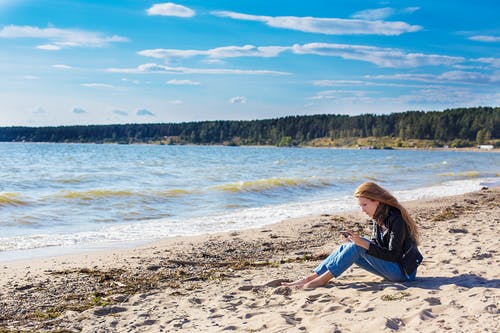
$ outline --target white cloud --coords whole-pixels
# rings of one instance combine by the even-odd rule
[[[477,36],[473,36],[469,37],[469,40],[492,43],[499,42],[500,42],[500,36],[495,36],[479,35],[475,35]]]
[[[365,76],[366,78],[371,79],[397,80],[419,81],[420,82],[435,82],[437,77],[436,75],[430,74],[396,74],[392,75],[369,75]]]
[[[452,68],[454,68],[458,70],[483,70],[487,69],[487,66],[481,65],[470,65],[456,64],[458,65],[453,65]]]
[[[46,114],[46,110],[43,108],[39,106],[37,106],[31,110],[31,113],[34,114]]]
[[[398,9],[387,7],[382,8],[372,9],[363,10],[351,16],[356,19],[367,20],[371,21],[382,20],[396,14],[410,14],[420,9],[420,7],[407,7],[402,9]]]
[[[387,7],[382,8],[371,9],[360,11],[351,16],[352,18],[372,21],[375,20],[381,20],[387,18],[396,14],[410,14],[420,9],[419,7],[407,7],[402,9],[398,9]]]
[[[121,110],[113,110],[112,113],[113,113],[120,116],[128,116],[128,112]]]
[[[412,67],[446,65],[451,65],[465,61],[460,57],[454,57],[439,55],[416,53],[407,53],[403,50],[391,48],[383,48],[371,46],[343,44],[321,43],[311,43],[302,45],[296,44],[292,46],[272,46],[258,47],[251,45],[222,47],[206,50],[193,50],[163,49],[148,50],[140,51],[139,54],[146,56],[157,58],[187,58],[197,56],[207,56],[211,59],[237,57],[275,57],[286,51],[290,51],[296,54],[311,54],[323,56],[337,56],[345,59],[365,61],[373,63],[381,67]]]
[[[201,62],[208,64],[224,64],[225,62],[220,59],[210,58],[206,58]]]
[[[500,81],[500,73],[488,74],[478,72],[464,71],[449,71],[438,75],[432,74],[401,74],[389,75],[367,76],[365,77],[372,79],[382,79],[415,81],[435,83],[448,83],[471,84],[488,84],[495,83]]]
[[[81,108],[75,107],[72,111],[72,113],[77,114],[86,114],[87,112],[87,111]]]
[[[500,66],[500,58],[479,58],[473,60],[475,61],[488,64],[492,66],[492,67],[499,68]]]
[[[482,105],[480,104],[475,104],[477,99],[481,97],[475,93],[466,88],[457,89],[453,87],[440,87],[436,88],[427,88],[414,91],[407,95],[403,95],[399,97],[402,102],[412,104],[430,104],[455,105],[459,104],[463,106],[474,105]]]
[[[268,16],[261,16],[251,15],[227,11],[213,11],[212,14],[216,16],[242,20],[262,22],[272,27],[295,30],[306,32],[318,33],[332,35],[346,35],[363,34],[386,35],[399,35],[403,33],[419,31],[423,27],[416,25],[410,25],[404,22],[392,22],[376,21],[353,19],[325,18],[305,17],[283,16],[274,17]]]
[[[189,80],[183,80],[173,79],[168,81],[167,80],[167,84],[172,85],[199,85],[202,83],[198,82]]]
[[[401,13],[408,13],[410,14],[419,10],[420,10],[420,7],[414,6],[412,7],[407,7],[400,10]]]
[[[373,87],[420,87],[422,85],[393,83],[383,82],[362,81],[360,80],[318,80],[313,82],[313,86],[326,87],[341,87],[352,86]],[[369,76],[366,77],[369,78]]]
[[[85,87],[98,88],[114,88],[114,86],[108,84],[98,83],[83,83],[85,84],[80,84]]]
[[[325,104],[335,107],[350,106],[362,107],[358,110],[363,113],[372,112],[377,112],[382,107],[386,111],[392,109],[396,111],[405,109],[426,108],[434,109],[444,107],[448,108],[453,107],[462,107],[482,105],[497,105],[500,98],[500,94],[496,93],[484,93],[475,91],[465,87],[461,88],[444,86],[425,86],[394,96],[382,95],[378,94],[371,96],[362,91],[335,90],[323,91],[310,98],[312,105]]]
[[[126,78],[125,78],[120,79],[124,82],[131,82],[133,84],[137,85],[141,83],[139,80],[134,80]]]
[[[333,86],[357,85],[363,85],[367,82],[364,81],[356,80],[317,80],[313,82],[313,85],[318,86],[330,87]]]
[[[289,47],[271,46],[258,47],[251,45],[246,45],[244,46],[230,46],[215,48],[207,50],[190,50],[168,49],[156,49],[139,51],[138,54],[149,57],[161,59],[168,58],[187,58],[197,56],[205,56],[216,59],[224,58],[243,57],[275,57],[285,50],[290,49]]]
[[[228,101],[232,104],[246,104],[247,102],[247,101],[246,97],[240,96],[236,96],[234,97],[233,97]]]
[[[139,109],[141,110],[137,110],[136,113],[137,116],[154,116],[156,115],[152,112],[146,109]]]
[[[38,78],[37,76],[31,75],[26,75],[22,77],[26,80],[37,80]]]
[[[61,64],[56,64],[51,66],[54,68],[61,69],[72,69],[72,67],[67,65]]]
[[[368,94],[364,91],[358,90],[325,90],[327,91],[322,91],[317,93],[315,96],[310,98],[312,100],[327,100],[336,99],[334,100],[340,99],[345,100],[356,99],[360,99],[365,98],[366,94]]]
[[[140,65],[135,68],[109,68],[107,72],[126,73],[132,74],[151,73],[176,74],[202,74],[223,75],[227,74],[240,75],[286,75],[290,73],[283,72],[264,70],[250,70],[228,69],[201,69],[197,68],[175,67],[171,67],[152,63]]]
[[[183,103],[183,101],[181,100],[172,100],[168,102],[171,104],[178,105],[184,104]]]
[[[353,15],[352,14],[352,18],[366,20],[379,20],[384,19],[394,14],[395,10],[393,8],[385,7],[386,8],[382,8],[365,10],[358,12]]]
[[[40,45],[36,46],[37,49],[49,51],[57,51],[62,49],[62,47],[52,44],[42,44],[44,45]]]
[[[148,15],[174,16],[179,17],[187,18],[195,16],[195,11],[187,7],[173,3],[169,2],[165,3],[155,4],[147,10]]]
[[[50,43],[37,46],[38,49],[54,51],[69,47],[101,47],[116,42],[124,42],[129,40],[127,38],[119,36],[104,36],[99,33],[95,32],[72,29],[61,29],[52,27],[44,28],[29,26],[21,26],[9,25],[0,29],[0,38],[32,38],[48,40]]]
[[[441,80],[454,82],[475,83],[492,83],[500,81],[500,73],[490,75],[483,73],[478,72],[462,71],[450,71],[442,74],[438,76],[438,79]]]
[[[409,67],[448,65],[459,63],[465,60],[460,57],[455,57],[439,55],[416,53],[407,53],[399,49],[387,48],[382,48],[370,46],[342,44],[316,43],[300,45],[297,44],[293,46],[293,52],[297,54],[312,54],[326,56],[337,56],[345,59],[365,61],[373,63],[380,67],[404,68]]]

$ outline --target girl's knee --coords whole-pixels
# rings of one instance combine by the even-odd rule
[[[366,253],[366,249],[352,242],[350,242],[349,245],[348,244],[350,250],[358,252],[360,255],[364,255],[362,254]]]
[[[343,243],[344,244],[342,246],[346,249],[350,249],[357,246],[356,244],[350,241],[349,242]]]

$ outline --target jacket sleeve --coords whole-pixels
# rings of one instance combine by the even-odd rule
[[[376,243],[377,239],[377,227],[375,222],[373,222],[372,227],[372,231],[371,242]]]
[[[407,231],[406,224],[400,214],[391,214],[388,219],[386,224],[388,235],[384,235],[384,241],[382,245],[377,242],[370,242],[369,249],[367,250],[367,254],[387,261],[396,262],[400,261],[403,251],[403,245],[407,235]]]

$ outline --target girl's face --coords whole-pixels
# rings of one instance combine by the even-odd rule
[[[357,199],[360,207],[363,212],[371,218],[373,218],[374,215],[378,206],[379,202],[377,201],[362,197],[358,197]]]

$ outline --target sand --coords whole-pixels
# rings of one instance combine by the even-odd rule
[[[467,194],[427,201],[409,202],[405,204],[422,229],[423,241],[420,247],[424,259],[415,282],[397,283],[386,281],[354,266],[326,286],[312,290],[303,290],[280,286],[282,281],[295,279],[310,273],[313,268],[342,242],[337,230],[351,228],[370,234],[369,220],[358,212],[335,215],[326,215],[290,220],[263,228],[238,232],[169,239],[133,249],[108,251],[26,261],[0,263],[0,332],[248,332],[499,332],[500,269],[498,252],[500,235],[500,187]]]

